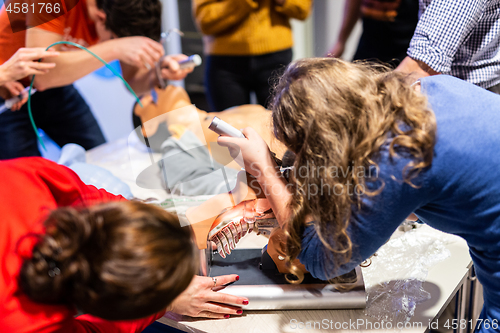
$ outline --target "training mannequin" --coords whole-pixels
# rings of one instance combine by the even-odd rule
[[[133,109],[134,127],[138,126],[142,123],[142,134],[149,139],[151,145],[154,150],[156,141],[159,146],[166,139],[168,135],[174,133],[183,128],[191,130],[201,142],[206,142],[209,152],[217,140],[218,134],[208,129],[212,119],[216,116],[238,129],[246,127],[252,127],[260,134],[272,150],[279,157],[283,155],[286,150],[283,144],[275,139],[271,129],[271,113],[260,105],[244,105],[235,107],[219,112],[207,112],[196,108],[197,117],[193,117],[191,113],[187,116],[178,112],[169,112],[192,105],[190,98],[183,88],[170,85],[164,89],[156,88],[149,94],[141,98],[142,107],[137,103]],[[170,133],[162,133],[158,130],[162,124],[168,129]],[[162,136],[155,139],[154,134]],[[202,131],[200,131],[200,123]]]
[[[149,94],[141,98],[142,107],[138,104],[133,108],[134,126],[139,128],[138,135],[148,138],[148,144],[155,150],[159,150],[165,139],[172,135],[179,137],[187,129],[193,132],[201,142],[207,141],[207,147],[216,161],[227,161],[227,153],[225,148],[221,149],[216,143],[219,135],[207,128],[215,115],[236,128],[252,127],[262,136],[272,151],[281,158],[286,150],[283,144],[276,140],[271,130],[271,113],[260,105],[244,105],[231,108],[221,112],[211,113],[196,108],[196,112],[172,112],[192,105],[190,98],[183,88],[170,85],[163,90],[156,88]],[[192,227],[196,245],[201,249],[207,249],[207,239],[212,240],[222,258],[229,254],[239,240],[254,228],[258,231],[258,226],[252,223],[248,224],[245,217],[254,218],[275,218],[273,214],[263,192],[255,178],[244,171],[240,171],[237,176],[236,185],[230,192],[218,194],[197,207],[190,209],[186,212],[187,219]],[[284,244],[279,243],[286,239],[280,230],[273,230],[271,234],[268,252],[282,274],[290,272],[284,261],[277,259],[285,256]],[[234,162],[228,165],[240,170],[239,166]],[[221,223],[230,219],[235,219],[226,225]],[[306,271],[297,260],[296,265]]]

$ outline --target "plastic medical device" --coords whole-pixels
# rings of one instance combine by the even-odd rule
[[[4,101],[6,102],[1,106],[0,107],[0,114],[12,108],[12,106],[23,99],[23,95],[27,94],[30,88],[31,87],[26,87],[21,94],[20,94]],[[34,94],[36,91],[36,89],[32,89],[30,94]]]
[[[220,135],[228,136],[232,137],[241,138],[245,138],[245,137],[242,132],[238,130],[234,127],[225,122],[219,118],[218,117],[214,117],[210,125],[209,124],[209,129]]]
[[[195,55],[192,55],[186,59],[178,62],[181,70],[182,69],[183,69],[191,67],[195,67],[201,65],[202,61],[201,57],[197,54],[193,54]],[[161,89],[165,89],[167,85],[167,81],[163,78],[161,72],[162,68],[161,65],[163,58],[163,56],[155,65],[155,72]]]
[[[201,57],[197,54],[195,54],[190,56],[186,59],[178,62],[179,64],[181,69],[184,69],[190,67],[195,67],[201,65],[202,61]]]

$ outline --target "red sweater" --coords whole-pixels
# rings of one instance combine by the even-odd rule
[[[35,158],[22,158],[0,162],[0,256],[1,260],[0,283],[0,331],[6,332],[140,332],[155,320],[163,315],[163,312],[140,320],[122,321],[108,321],[89,315],[83,315],[75,318],[76,308],[65,305],[49,305],[32,302],[20,289],[18,283],[18,276],[22,262],[22,257],[29,257],[36,240],[32,237],[23,238],[16,254],[16,246],[20,238],[28,233],[43,233],[43,222],[50,211],[59,207],[89,205],[109,201],[126,199],[84,184],[74,172],[67,168],[36,156]]]

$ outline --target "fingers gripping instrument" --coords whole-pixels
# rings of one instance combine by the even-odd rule
[[[179,66],[180,69],[184,69],[198,66],[202,64],[202,58],[197,54],[195,54],[190,56],[186,59],[178,62]],[[162,67],[161,65],[165,56],[163,56],[155,65],[155,72],[159,85],[161,89],[166,89],[167,85],[166,79],[164,79],[161,73]]]
[[[246,138],[242,132],[238,130],[237,129],[226,122],[217,117],[214,117],[210,125],[209,124],[209,129],[222,136],[226,136],[238,138]],[[271,154],[273,158],[276,162],[278,166],[282,166],[282,162],[281,159],[277,158],[275,153],[271,151]]]
[[[195,54],[190,56],[186,59],[178,62],[181,69],[183,69],[191,67],[195,67],[201,65],[202,61],[201,57],[197,54]]]
[[[23,95],[28,93],[28,92],[30,88],[28,87],[26,87],[21,94],[18,95],[6,100],[4,104],[0,106],[0,114],[12,108],[12,106],[23,99]],[[36,91],[36,89],[32,89],[30,94],[34,94]]]
[[[224,121],[217,117],[214,117],[210,125],[209,124],[209,129],[220,135],[238,138],[245,138],[245,137],[242,132],[238,130]]]

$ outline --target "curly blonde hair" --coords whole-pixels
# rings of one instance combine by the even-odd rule
[[[403,180],[414,187],[411,180],[432,163],[436,131],[435,115],[430,111],[426,98],[411,87],[405,74],[388,70],[380,66],[364,63],[351,63],[333,58],[313,58],[300,60],[290,64],[276,86],[272,106],[272,119],[276,137],[296,154],[295,170],[290,180],[294,189],[290,207],[292,213],[287,225],[287,249],[290,262],[297,257],[301,249],[301,238],[305,225],[306,216],[312,217],[318,234],[325,247],[332,251],[336,266],[349,262],[352,256],[352,242],[347,232],[353,207],[361,208],[361,196],[375,196],[383,190],[383,185],[372,191],[366,189],[366,182],[376,180],[360,170],[371,170],[378,167],[374,160],[381,148],[390,138],[389,152],[392,157],[402,150],[411,154],[412,160],[403,170]],[[314,196],[307,192],[312,188],[321,189]],[[342,170],[333,176],[331,170]],[[330,189],[339,189],[334,196]],[[323,192],[325,188],[329,189],[328,193]]]

